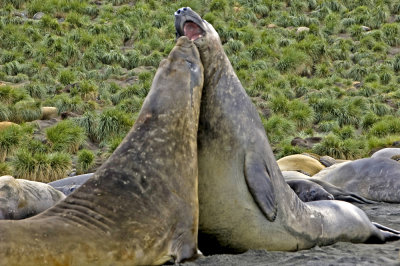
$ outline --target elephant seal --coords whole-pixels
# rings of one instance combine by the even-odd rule
[[[294,179],[292,180],[287,180],[286,182],[296,194],[303,202],[315,201],[320,200],[333,200],[334,196],[328,192],[321,186],[311,181],[304,179]]]
[[[56,203],[65,198],[64,194],[50,186],[44,183],[21,179],[16,179],[11,176],[0,176],[0,220],[7,219],[23,219],[37,214],[55,205]]]
[[[89,178],[93,176],[93,173],[87,173],[89,174],[84,174],[65,178],[50,182],[47,184],[49,185],[60,191],[66,195],[70,194],[76,189],[86,182]]]
[[[379,243],[400,238],[397,233],[379,229],[371,223],[364,212],[350,203],[332,200],[303,203],[285,182],[274,157],[259,116],[256,109],[247,95],[235,73],[223,49],[219,36],[213,27],[187,6],[175,12],[175,24],[177,37],[186,36],[194,41],[199,50],[204,69],[204,83],[198,134],[199,190],[199,248],[204,254],[225,253],[237,253],[252,249],[281,250],[296,250],[310,248],[316,245],[327,245],[339,241],[364,242],[375,242]]]
[[[63,201],[39,215],[21,221],[0,221],[0,253],[1,263],[6,265],[156,265],[172,259],[178,262],[197,256],[198,201],[197,192],[197,140],[198,120],[203,82],[203,69],[197,48],[188,38],[184,37],[179,39],[166,60],[161,62],[148,95],[145,100],[136,122],[122,142],[111,156],[95,173],[91,178]]]
[[[327,196],[326,193],[333,196],[335,200],[340,200],[354,203],[365,204],[371,204],[376,202],[367,199],[355,193],[350,192],[333,185],[327,182],[318,179],[312,178],[306,175],[296,171],[282,171],[283,176],[286,181],[299,197],[301,199],[306,202],[307,201],[311,201],[314,197],[307,197],[307,191],[311,191],[316,190],[317,194],[314,199],[320,199]],[[320,190],[321,186],[325,193]],[[299,194],[305,191],[301,196]],[[296,185],[295,189],[292,188]],[[315,187],[316,184],[319,187]],[[303,182],[303,180],[306,181],[308,182]],[[310,195],[315,194],[314,192]]]
[[[295,155],[290,155],[282,158],[277,161],[279,167],[281,171],[298,171],[306,174],[310,176],[312,176],[320,171],[326,167],[322,164],[316,159],[310,156],[301,154],[293,154]]]
[[[400,156],[400,148],[385,148],[378,151],[373,154],[372,154],[371,158],[387,158],[394,159]]]
[[[394,160],[387,158],[366,158],[331,166],[323,170],[312,178],[327,182],[340,188],[357,194],[370,200],[396,203],[400,203],[400,164]]]

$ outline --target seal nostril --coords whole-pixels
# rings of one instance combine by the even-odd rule
[[[185,7],[184,6],[183,11],[187,11],[187,7]]]
[[[178,9],[176,13],[178,14],[182,13],[181,12],[180,8],[179,11]]]

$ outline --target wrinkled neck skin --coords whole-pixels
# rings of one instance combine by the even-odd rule
[[[63,201],[45,212],[29,219],[10,222],[0,221],[0,260],[8,265],[88,265],[146,265],[161,264],[174,257],[177,261],[190,258],[197,250],[198,205],[197,200],[197,136],[201,91],[203,84],[203,70],[196,47],[186,40],[179,41],[168,58],[162,62],[155,76],[150,92],[144,103],[138,119],[128,134],[106,163],[102,165],[90,179]]]

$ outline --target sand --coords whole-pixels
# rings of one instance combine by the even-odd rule
[[[195,261],[183,264],[186,266],[209,265],[235,265],[239,266],[250,265],[254,266],[257,265],[313,265],[317,266],[324,265],[400,265],[399,253],[400,247],[400,239],[399,241],[391,242],[384,244],[356,244],[344,242],[340,242],[329,246],[319,247],[315,247],[309,250],[305,250],[296,252],[271,252],[259,250],[251,250],[242,254],[234,255],[225,254],[221,255],[206,256]],[[371,220],[400,231],[400,204],[377,203],[369,205],[356,205],[365,211]]]

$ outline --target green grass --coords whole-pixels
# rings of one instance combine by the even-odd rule
[[[24,133],[21,127],[13,125],[4,129],[0,130],[0,162],[3,162],[6,158],[8,156],[13,154],[17,149],[22,140]]]
[[[60,151],[71,153],[76,153],[79,149],[81,145],[85,142],[86,137],[84,129],[71,120],[65,120],[58,123],[54,126],[47,129],[46,132],[46,136],[50,145],[52,151],[57,151],[62,152]]]
[[[77,173],[80,174],[87,173],[90,168],[94,165],[95,161],[95,156],[93,152],[89,150],[83,149],[79,151],[77,155],[78,156],[77,163]]]
[[[79,116],[72,119],[84,130],[82,134],[92,141],[110,147],[99,150],[99,157],[113,150],[132,125],[149,90],[160,61],[168,55],[175,43],[173,13],[182,6],[189,6],[211,23],[219,33],[224,48],[239,78],[260,112],[276,155],[282,156],[301,151],[290,146],[290,140],[301,134],[308,136],[334,136],[339,139],[338,154],[343,157],[367,156],[371,149],[392,145],[388,140],[398,134],[396,123],[400,114],[400,96],[398,86],[400,79],[400,58],[397,51],[400,41],[400,4],[396,1],[332,1],[298,0],[285,1],[267,0],[248,1],[216,0],[144,1],[106,0],[97,5],[95,1],[63,0],[0,0],[0,121],[14,121],[18,123],[38,119],[40,106],[53,106],[58,108],[60,114],[65,112]],[[14,147],[15,152],[23,148],[34,154],[38,153],[51,154],[56,146],[51,142],[47,145],[32,141],[34,134],[26,131],[26,140]],[[32,20],[33,15],[39,12],[46,13],[40,20]],[[296,33],[299,26],[308,26],[309,32]],[[19,16],[17,12],[27,12],[28,20]],[[359,148],[359,139],[366,143],[365,148]],[[80,148],[65,148],[75,154]],[[325,145],[335,147],[334,140]],[[7,152],[7,162],[11,160],[11,153]]]

